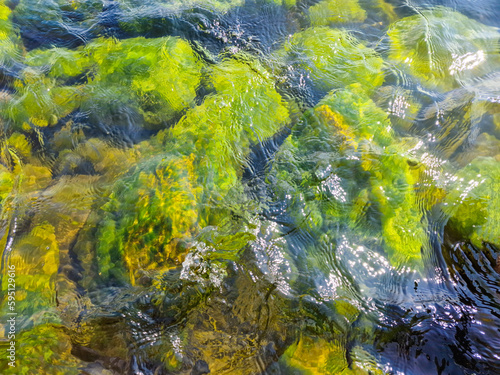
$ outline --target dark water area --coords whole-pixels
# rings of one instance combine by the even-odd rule
[[[0,0],[0,248],[2,252],[0,306],[0,374],[258,374],[388,374],[393,375],[500,374],[500,3],[495,0],[398,1],[394,0],[71,0]]]

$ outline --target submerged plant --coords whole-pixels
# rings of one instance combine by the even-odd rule
[[[34,127],[44,127],[55,125],[59,120],[78,108],[80,95],[79,88],[74,86],[60,86],[55,79],[46,77],[41,73],[28,68],[23,73],[23,79],[16,81],[14,85],[17,90],[16,94],[9,103],[6,112],[9,118],[13,121],[17,128],[28,131]]]
[[[475,78],[493,70],[499,61],[498,46],[500,35],[496,29],[482,24],[448,8],[442,7],[437,7],[432,9],[422,11],[415,15],[407,17],[392,24],[387,32],[391,43],[389,58],[400,64],[416,77],[423,86],[444,91],[459,87]]]
[[[310,75],[315,85],[319,88],[326,91],[362,81],[366,91],[370,93],[384,82],[384,76],[382,71],[383,61],[379,55],[372,49],[367,47],[348,32],[343,30],[324,27],[313,27],[295,34],[291,38],[278,53],[287,65],[306,70]]]
[[[0,212],[4,211],[3,210],[4,202],[5,200],[10,194],[14,185],[13,176],[11,172],[4,166],[0,164]]]
[[[497,208],[500,203],[500,162],[494,157],[478,157],[457,173],[456,177],[452,181],[449,187],[449,192],[444,202],[443,210],[449,217],[448,226],[455,232],[454,236],[470,240],[474,245],[481,247],[484,242],[500,246],[500,214]]]
[[[106,214],[100,229],[98,250],[100,270],[103,276],[118,272],[123,264],[128,271],[130,281],[134,282],[136,272],[140,270],[160,270],[181,262],[185,252],[182,243],[188,241],[202,228],[209,225],[220,225],[222,219],[230,213],[226,197],[232,191],[239,195],[241,173],[251,146],[271,136],[288,122],[288,112],[274,86],[269,73],[253,60],[232,60],[224,61],[213,68],[210,74],[210,81],[216,92],[207,96],[202,104],[189,110],[175,127],[159,134],[156,138],[165,150],[156,158],[137,167],[130,177],[118,182],[107,203],[103,208]]]
[[[103,9],[103,5],[101,1],[93,0],[73,0],[69,2],[64,0],[21,0],[16,3],[13,14],[20,29],[23,37],[23,41],[26,47],[30,49],[53,46],[64,47],[76,47],[84,44],[90,39],[98,34],[103,28],[97,18],[99,14]]]
[[[360,6],[357,0],[340,1],[338,0],[323,0],[310,7],[308,11],[311,23],[314,26],[326,26],[332,23],[363,22],[366,17],[366,13]]]
[[[46,373],[57,375],[65,375],[80,374],[79,368],[85,363],[74,357],[72,351],[72,344],[71,339],[67,333],[65,327],[57,324],[50,324],[44,323],[31,328],[16,335],[16,362],[17,366],[10,368],[5,360],[0,367],[1,372],[6,375],[11,374],[16,375],[23,374]]]
[[[90,120],[99,127],[107,127],[111,121],[124,122],[123,126],[139,126],[144,122],[148,128],[161,129],[193,103],[200,80],[201,63],[187,42],[178,38],[167,37],[155,39],[138,38],[121,41],[105,38],[97,39],[83,48],[72,50],[64,48],[56,48],[30,51],[26,56],[25,62],[29,66],[24,69],[20,78],[13,83],[17,92],[6,106],[5,113],[18,127],[28,131],[32,127],[54,126],[60,120],[77,109],[91,112]],[[121,118],[127,113],[134,114],[143,120]]]
[[[153,1],[146,3],[136,0],[118,0],[123,10],[134,10],[139,6],[154,6],[158,12],[158,8],[162,11],[179,12],[183,10],[187,10],[198,7],[207,9],[216,12],[225,12],[237,6],[240,6],[244,4],[244,0],[210,0],[206,1],[202,0],[191,0],[185,1],[179,0]]]
[[[384,86],[384,61],[377,51],[355,37],[362,29],[376,33],[384,23],[357,25],[365,20],[397,19],[394,8],[385,1],[201,0],[122,0],[107,2],[92,0],[27,0],[0,2],[0,248],[4,249],[4,263],[16,266],[16,308],[20,310],[16,351],[24,373],[120,373],[126,371],[150,373],[246,373],[279,371],[292,374],[383,374],[379,362],[389,364],[382,351],[400,331],[386,311],[396,308],[394,284],[407,292],[401,313],[416,327],[428,315],[442,322],[456,317],[420,312],[429,295],[410,275],[424,276],[422,254],[434,245],[440,234],[430,230],[444,218],[448,238],[492,250],[487,261],[493,268],[499,241],[498,95],[496,74],[487,75],[498,63],[498,31],[443,7],[422,10],[389,26],[390,61],[421,82],[417,89],[405,85]],[[449,161],[465,167],[455,174],[442,173]],[[283,100],[306,92],[313,100],[296,103]],[[389,332],[390,340],[376,344],[376,329]],[[482,134],[479,128],[490,119],[494,124]],[[262,20],[276,20],[270,28],[261,28]],[[471,90],[457,89],[477,78]],[[358,31],[330,28],[341,23]],[[266,55],[288,37],[268,61]],[[450,90],[444,96],[425,89]],[[303,23],[312,26],[292,34]],[[0,365],[1,373],[17,372]],[[9,311],[4,297],[0,309]],[[223,55],[209,55],[226,47]],[[372,13],[379,6],[385,15]]]
[[[6,139],[0,139],[0,215],[6,214],[3,210],[5,201],[9,197],[13,198],[11,192],[12,194],[16,180],[16,176],[19,184],[19,173],[21,170],[20,166],[25,162],[31,159],[31,146],[24,135],[19,133],[13,133]],[[6,220],[3,216],[0,220]]]
[[[372,355],[359,346],[353,348],[348,360],[345,349],[346,343],[340,340],[329,342],[321,338],[315,337],[310,337],[303,335],[298,341],[289,347],[287,349],[280,359],[281,368],[289,373],[305,375],[320,374],[364,375],[380,375],[385,374],[383,370],[377,367],[375,359]]]
[[[82,49],[71,49],[60,47],[54,47],[49,49],[35,49],[28,52],[25,57],[25,63],[30,66],[38,68],[50,77],[57,78],[63,82],[66,80],[86,73],[90,66],[90,60]]]
[[[419,266],[421,249],[425,241],[423,214],[415,188],[419,175],[419,170],[412,167],[404,151],[407,147],[404,143],[396,141],[386,113],[375,105],[363,92],[360,85],[353,85],[345,89],[332,91],[313,109],[306,113],[303,124],[296,128],[288,145],[278,154],[276,171],[278,195],[284,199],[291,199],[290,213],[297,219],[297,225],[302,225],[315,233],[322,232],[328,227],[341,225],[345,228],[356,228],[358,232],[368,231],[371,236],[379,232],[383,240],[382,244],[392,264],[397,267],[408,265]]]
[[[13,244],[10,252],[9,263],[15,266],[16,274],[16,308],[23,312],[24,325],[28,325],[53,319],[54,308],[56,307],[56,294],[55,285],[59,263],[59,247],[55,235],[53,226],[45,222],[36,226],[27,234]],[[3,301],[2,310],[7,311],[7,300]],[[7,291],[7,277],[2,280]]]
[[[192,105],[200,79],[201,62],[188,43],[182,39],[170,37],[151,39],[141,37],[123,40],[100,38],[87,45],[83,52],[88,57],[92,75],[84,89],[84,98],[81,109],[99,113],[93,121],[102,123],[111,122],[125,107],[137,112],[143,117],[148,127],[159,129],[174,118],[183,110]]]

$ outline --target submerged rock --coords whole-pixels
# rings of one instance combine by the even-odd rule
[[[231,203],[225,200],[233,194],[231,199],[238,202],[242,189],[239,181],[251,145],[269,138],[288,122],[288,111],[279,95],[275,90],[271,76],[256,61],[232,59],[215,66],[210,73],[210,81],[216,93],[208,95],[200,106],[192,108],[172,129],[158,135],[156,139],[169,153],[162,152],[152,160],[139,165],[130,177],[118,182],[103,209],[106,213],[99,230],[98,252],[101,275],[105,277],[110,273],[117,275],[123,266],[128,270],[130,282],[134,282],[136,272],[142,269],[159,271],[181,262],[185,251],[179,247],[182,242],[189,241],[202,228],[209,225],[219,225],[224,216],[230,215]]]
[[[114,118],[119,113],[123,112],[123,108],[129,108],[142,116],[146,127],[160,129],[177,117],[184,110],[193,104],[197,88],[200,82],[202,64],[188,43],[182,39],[169,37],[153,39],[146,39],[141,37],[119,41],[111,39],[98,39],[85,47],[84,52],[88,59],[91,70],[88,84],[84,88],[83,100],[81,106],[82,111],[91,111],[91,121],[108,125],[115,123]]]
[[[437,7],[432,9],[424,10],[413,16],[407,17],[392,24],[387,32],[391,43],[389,58],[399,64],[417,78],[422,86],[443,91],[454,89],[473,82],[474,77],[479,77],[492,71],[497,66],[499,61],[498,44],[500,35],[496,29],[482,24],[448,8],[442,7]]]
[[[338,0],[323,0],[310,7],[308,11],[312,27],[313,26],[326,26],[332,23],[337,24],[352,22],[363,22],[366,18],[366,12],[362,9],[357,0],[340,1]]]
[[[25,370],[46,373],[141,373],[199,375],[207,373],[372,374],[411,369],[420,364],[439,371],[460,369],[462,357],[469,361],[463,368],[483,372],[473,356],[480,352],[488,359],[496,344],[494,310],[498,275],[483,277],[498,267],[498,140],[494,122],[498,115],[497,74],[484,75],[495,61],[497,32],[442,8],[422,11],[429,20],[430,34],[425,34],[418,15],[398,21],[390,29],[391,59],[423,82],[422,87],[382,86],[385,74],[382,56],[348,31],[321,26],[374,20],[372,10],[380,5],[389,20],[398,18],[386,1],[368,2],[330,0],[186,1],[41,1],[47,14],[32,0],[21,0],[13,13],[0,1],[0,110],[0,243],[6,263],[17,266],[18,352]],[[446,255],[452,283],[439,263],[439,246],[451,237],[455,242]],[[462,349],[467,331],[479,338],[486,328],[493,341]],[[488,301],[469,316],[476,303],[467,301],[470,284],[478,285],[474,301],[486,290]],[[471,264],[479,270],[478,279],[461,279]],[[295,33],[302,13],[314,26]],[[17,20],[27,51],[23,49],[12,19]],[[459,87],[482,74],[470,90]],[[434,339],[447,348],[436,355]],[[434,143],[443,160],[428,151]],[[453,90],[438,96],[427,89]],[[470,262],[459,259],[466,246]],[[492,121],[483,132],[481,120]],[[451,174],[454,163],[464,168]],[[1,311],[9,311],[4,297]]]
[[[345,229],[351,227],[360,232],[366,231],[372,235],[382,235],[383,247],[394,267],[421,265],[421,249],[425,242],[425,224],[423,220],[424,213],[417,197],[416,185],[419,181],[419,168],[412,167],[411,157],[404,152],[410,149],[405,143],[396,140],[386,113],[375,105],[361,90],[360,85],[353,85],[345,89],[332,91],[313,109],[306,113],[303,123],[295,128],[291,138],[277,156],[275,168],[271,175],[276,178],[276,191],[279,197],[290,202],[289,211],[296,219],[296,225],[306,227],[314,233],[322,233],[326,228],[339,225]]]
[[[18,30],[16,26],[12,24],[12,12],[8,5],[4,0],[0,0],[0,84],[3,86],[5,82],[17,76],[18,70],[20,69],[19,62],[23,52],[23,47],[19,37]]]
[[[290,70],[302,68],[309,74],[315,86],[321,90],[328,91],[335,88],[340,88],[350,84],[363,82],[366,93],[370,93],[384,82],[384,76],[382,70],[383,60],[374,50],[365,46],[350,33],[339,29],[331,29],[324,27],[313,27],[295,34],[284,44],[283,49],[277,52],[280,63],[286,64],[286,69]]]
[[[497,159],[490,157],[478,157],[460,171],[456,175],[450,182],[449,191],[443,204],[443,210],[449,218],[448,227],[455,232],[455,236],[469,240],[476,246],[481,247],[484,242],[500,247],[500,214],[497,208],[500,203],[500,164]]]
[[[167,37],[155,39],[135,38],[122,41],[104,38],[96,39],[85,47],[74,50],[62,48],[29,51],[24,62],[28,65],[14,85],[17,92],[5,106],[5,112],[17,128],[44,127],[56,125],[60,120],[78,110],[89,114],[89,120],[93,126],[100,128],[112,128],[119,125],[133,129],[143,127],[159,130],[175,119],[193,103],[201,77],[202,63],[186,41],[176,38]]]

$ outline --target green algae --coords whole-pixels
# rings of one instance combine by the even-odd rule
[[[360,6],[357,0],[342,1],[336,0],[323,0],[310,7],[308,11],[312,27],[313,26],[326,26],[332,23],[363,22],[366,18],[366,13]]]
[[[17,133],[12,133],[9,138],[0,140],[0,211],[3,220],[4,210],[4,204],[8,198],[14,198],[12,193],[15,188],[16,182],[19,178],[20,165],[31,160],[31,145],[23,134]]]
[[[290,374],[304,375],[329,374],[356,375],[362,375],[375,374],[380,375],[385,374],[383,370],[377,367],[375,358],[367,352],[361,347],[355,347],[348,361],[346,357],[345,348],[346,343],[340,340],[329,342],[321,338],[317,338],[302,336],[299,341],[290,346],[280,358],[280,365]]]
[[[428,10],[423,10],[419,14],[402,19],[392,24],[388,30],[388,34],[391,44],[389,58],[402,66],[418,79],[420,84],[426,87],[446,91],[459,87],[473,78],[490,72],[499,61],[498,50],[499,33],[496,29],[482,24],[448,8],[442,7],[438,7]]]
[[[168,0],[166,1],[159,1],[154,4],[164,11],[173,12],[180,12],[184,10],[187,10],[198,7],[203,8],[215,12],[225,12],[233,8],[244,4],[244,0],[210,0],[206,1],[200,0],[190,0],[186,1],[178,0]],[[143,2],[135,0],[120,0],[119,2],[124,9],[134,9],[145,4]]]
[[[127,278],[133,282],[139,270],[165,269],[181,262],[186,252],[178,241],[189,241],[201,228],[211,225],[219,225],[221,218],[229,214],[226,198],[233,190],[238,195],[241,190],[239,179],[251,145],[272,136],[288,122],[288,112],[275,88],[271,76],[257,62],[233,59],[224,61],[212,69],[209,80],[216,92],[207,96],[202,104],[189,110],[175,127],[158,135],[157,139],[169,150],[169,154],[157,157],[152,161],[139,166],[137,171],[128,179],[119,181],[103,210],[108,213],[100,229],[98,253],[101,274],[106,277],[111,271],[121,273],[120,265],[129,271]],[[117,213],[126,213],[122,218],[116,219]]]
[[[479,248],[485,242],[498,246],[500,235],[499,230],[500,216],[497,209],[500,197],[499,192],[500,186],[499,182],[500,168],[498,160],[492,157],[478,157],[457,173],[450,185],[447,196],[444,201],[443,209],[449,218],[448,224],[459,236],[469,240]]]
[[[313,80],[318,87],[327,91],[336,88],[340,88],[353,83],[362,82],[367,93],[371,93],[374,89],[382,84],[384,80],[384,75],[382,71],[383,60],[374,50],[364,45],[350,33],[344,30],[321,27],[312,27],[293,35],[290,39],[278,53],[288,64],[298,68],[302,68],[309,72]]]
[[[0,1],[0,65],[10,65],[13,61],[17,60],[21,52],[19,37],[18,37],[16,29],[13,26],[11,20],[12,16],[12,12],[10,8],[6,5],[4,1]]]
[[[332,91],[313,109],[306,113],[303,123],[277,157],[277,191],[280,197],[292,196],[291,212],[295,214],[298,225],[302,225],[316,233],[330,226],[339,224],[360,230],[364,227],[374,236],[378,231],[372,224],[378,221],[384,248],[393,266],[398,267],[409,265],[416,266],[421,263],[421,249],[426,240],[423,214],[415,188],[419,175],[419,171],[411,167],[408,157],[404,155],[406,145],[396,140],[386,113],[364,94],[359,85],[354,85],[345,89]],[[367,215],[366,207],[370,201],[376,204],[376,215]]]
[[[55,283],[57,276],[59,261],[59,249],[54,232],[54,227],[47,223],[41,223],[33,228],[30,232],[13,245],[10,257],[10,264],[14,265],[16,270],[16,309],[23,312],[24,317],[35,322],[40,322],[47,319],[51,319],[49,311],[56,307]],[[7,280],[5,277],[3,280],[5,290],[7,290]],[[6,301],[2,308],[5,312],[7,308]]]
[[[384,109],[388,112],[392,127],[401,134],[411,134],[411,129],[415,122],[419,113],[422,108],[422,104],[417,99],[414,92],[395,86],[384,85],[378,88],[372,98],[378,106]]]
[[[25,63],[30,66],[39,68],[45,71],[48,76],[51,77],[57,78],[62,81],[69,78],[78,76],[85,73],[89,69],[90,62],[81,49],[77,50],[68,49],[68,48],[55,47],[50,49],[35,49],[27,53],[25,57]]]
[[[10,22],[11,12],[10,8],[6,5],[5,5],[3,0],[0,4],[0,39],[2,47],[2,49],[6,48],[4,44],[8,43],[9,34],[11,34],[12,30],[12,23]]]
[[[181,39],[170,37],[151,39],[141,37],[123,40],[107,39],[103,38],[95,40],[87,46],[84,51],[90,61],[92,76],[84,90],[84,98],[81,109],[101,112],[102,121],[110,120],[114,113],[119,112],[121,107],[129,107],[135,110],[143,116],[147,126],[158,129],[163,127],[181,111],[192,105],[200,81],[202,64],[187,42]]]
[[[20,38],[18,29],[16,25],[13,25],[12,20],[13,15],[8,3],[2,0],[0,2],[0,81],[3,87],[0,91],[0,117],[5,117],[2,112],[8,101],[9,96],[5,90],[11,83],[16,70],[21,60],[24,53],[24,48]],[[3,125],[0,118],[0,126]]]
[[[81,372],[77,369],[85,363],[75,358],[72,354],[72,344],[71,339],[63,326],[56,324],[50,324],[44,323],[24,331],[17,335],[16,340],[16,367],[8,367],[6,361],[0,366],[0,370],[5,374],[16,374],[28,375],[40,373],[48,373],[56,375],[77,374]]]
[[[3,210],[4,203],[5,199],[9,196],[12,190],[14,185],[13,176],[11,172],[6,168],[2,165],[0,165],[0,212],[4,211]]]
[[[178,38],[168,37],[148,40],[142,37],[122,41],[106,38],[97,39],[83,48],[72,50],[64,48],[56,48],[30,51],[26,56],[27,67],[23,70],[22,78],[13,83],[18,93],[6,104],[5,112],[18,128],[43,127],[52,126],[76,110],[91,111],[93,121],[99,124],[111,121],[123,108],[128,108],[142,117],[146,127],[160,129],[193,103],[200,80],[202,65],[188,43]],[[85,77],[75,84],[69,84],[69,78]]]
[[[338,287],[338,296],[320,301],[336,317],[327,319],[310,306],[294,312],[273,278],[255,272],[236,277],[234,267],[247,267],[241,259],[267,229],[259,217],[265,205],[250,198],[242,177],[244,168],[252,168],[250,156],[253,147],[272,138],[290,123],[292,103],[285,103],[273,76],[255,57],[241,54],[210,64],[202,62],[187,42],[176,37],[123,39],[99,38],[75,49],[56,47],[28,51],[23,61],[26,66],[12,87],[17,90],[2,108],[8,135],[1,139],[0,202],[3,220],[19,207],[27,235],[17,235],[9,261],[19,266],[18,306],[36,325],[21,330],[19,356],[28,369],[68,374],[82,364],[70,352],[76,340],[110,355],[129,356],[127,338],[106,336],[106,319],[120,308],[107,306],[102,321],[86,320],[93,327],[61,328],[57,316],[62,309],[69,315],[68,325],[82,312],[80,298],[73,295],[79,286],[94,292],[103,285],[126,286],[119,293],[155,294],[156,301],[144,309],[170,318],[180,331],[169,330],[170,337],[144,351],[154,363],[162,363],[168,371],[181,372],[193,365],[182,354],[192,351],[209,362],[211,372],[228,371],[247,373],[255,367],[252,361],[278,342],[279,366],[293,374],[331,373],[356,374],[382,373],[373,354],[358,345],[346,352],[345,336],[357,326],[364,316],[349,293]],[[314,235],[334,255],[339,230],[384,251],[392,266],[417,268],[422,264],[421,253],[427,242],[425,212],[441,201],[445,188],[421,187],[425,170],[409,153],[416,139],[398,139],[384,107],[377,106],[370,96],[376,91],[385,98],[411,97],[408,92],[383,88],[383,61],[375,51],[364,46],[346,31],[317,27],[292,35],[279,54],[295,68],[307,70],[321,89],[330,92],[296,124],[266,171],[267,182],[274,184],[275,201],[287,201],[287,211],[299,229]],[[482,135],[488,157],[474,160],[457,175],[460,182],[450,183],[443,210],[449,218],[448,227],[477,246],[484,242],[498,245],[497,159],[493,159],[497,138]],[[82,125],[66,119],[79,110],[92,113],[90,125],[124,126],[115,115],[127,109],[141,119],[135,124],[154,130],[154,136],[130,148],[114,147],[104,138],[86,138]],[[302,275],[308,268],[327,272],[329,267],[317,253],[318,245],[305,249],[307,260],[290,268],[289,285],[300,286]],[[412,100],[396,129],[409,133],[421,106]],[[325,19],[312,16],[322,7],[331,7],[336,1],[323,1],[309,9],[312,25],[336,23],[330,12]],[[72,272],[69,250],[84,267],[83,281],[68,280],[63,272]],[[39,156],[33,138],[43,139],[41,127],[49,139],[36,146],[50,149],[50,168]],[[366,13],[354,1],[348,22],[362,22]],[[239,4],[233,1],[207,4],[223,12]],[[225,303],[224,284],[236,280],[237,285]],[[305,319],[316,323],[317,336],[309,332],[313,322],[297,328],[292,325]],[[200,3],[170,2],[175,9],[188,9]],[[284,239],[278,245],[292,263],[289,246]],[[1,23],[0,36],[11,33],[10,24]],[[254,286],[258,277],[267,280],[262,291]],[[294,6],[294,1],[274,1],[277,5]],[[170,285],[169,271],[179,284]],[[123,311],[140,302],[126,302]],[[276,239],[286,235],[276,228]],[[100,309],[89,302],[86,308]],[[243,311],[231,311],[233,304]]]
[[[53,126],[62,118],[68,115],[78,108],[79,100],[79,88],[70,86],[59,86],[55,79],[47,77],[33,70],[26,69],[23,73],[23,80],[17,80],[14,85],[18,91],[9,103],[6,112],[9,119],[13,121],[17,128],[27,130],[31,128]]]

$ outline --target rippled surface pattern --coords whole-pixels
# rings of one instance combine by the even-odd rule
[[[0,248],[2,252],[0,306],[0,374],[173,374],[310,375],[314,374],[417,375],[500,374],[500,3],[496,0],[105,0],[0,0]]]

